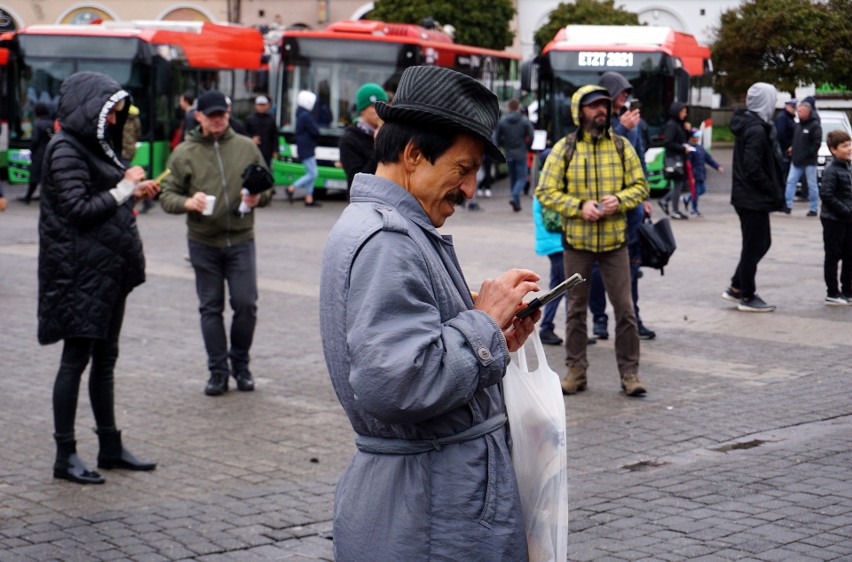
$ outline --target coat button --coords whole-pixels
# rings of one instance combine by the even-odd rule
[[[491,359],[492,355],[489,349],[485,347],[480,347],[478,351],[478,355],[483,361],[487,361]]]

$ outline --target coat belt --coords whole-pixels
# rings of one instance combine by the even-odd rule
[[[355,444],[359,451],[366,453],[396,455],[418,454],[433,451],[440,451],[443,446],[466,442],[479,438],[500,428],[506,424],[507,418],[505,412],[491,417],[455,435],[431,439],[412,440],[387,438],[372,436],[356,435]]]

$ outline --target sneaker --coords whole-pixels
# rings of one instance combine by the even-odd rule
[[[738,310],[748,312],[771,312],[776,309],[776,305],[770,305],[763,301],[756,293],[753,297],[747,299],[743,298],[738,305]]]
[[[608,332],[607,325],[606,321],[596,321],[593,325],[593,334],[597,339],[606,340],[608,339]]]
[[[572,395],[585,390],[587,385],[586,372],[585,370],[574,366],[569,366],[567,375],[561,381],[561,387],[564,394],[568,395]]]
[[[824,301],[825,305],[830,306],[847,306],[852,305],[852,301],[842,296],[826,296]]]
[[[783,211],[785,214],[790,215],[792,211],[792,209],[788,207],[786,207]]]
[[[490,188],[486,188],[484,191],[484,197],[487,198],[491,198],[492,196],[492,192]]]
[[[474,202],[471,202],[466,205],[467,210],[472,211],[479,211],[482,209],[481,208],[478,203]]]
[[[556,335],[552,329],[548,330],[540,330],[540,338],[542,343],[548,345],[553,345],[558,346],[563,344],[563,339]]]
[[[691,201],[691,196],[687,195],[683,195],[681,199],[685,209],[688,209]]]
[[[658,202],[658,203],[664,214],[668,216],[669,214],[669,207],[667,203],[663,200],[661,198]]]
[[[655,339],[656,335],[654,331],[647,328],[642,324],[639,324],[638,328],[639,340],[650,340]]]
[[[732,287],[728,287],[722,294],[722,298],[730,302],[739,304],[742,299],[741,295],[741,291]]]
[[[640,381],[636,373],[630,373],[622,377],[621,384],[623,391],[629,396],[641,396],[646,394],[646,390]]]
[[[703,215],[697,210],[691,210],[690,212],[690,216],[698,217],[702,217]]]
[[[851,305],[852,303],[852,293],[842,293],[842,297],[848,301]]]
[[[688,220],[689,217],[681,213],[676,211],[677,212],[673,212],[669,215],[671,219],[676,220]]]
[[[477,192],[477,197],[485,197],[485,193],[483,189],[478,189]]]
[[[817,211],[809,210],[806,215],[808,217],[814,217],[818,215]]]

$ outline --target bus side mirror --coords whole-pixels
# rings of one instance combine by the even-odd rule
[[[522,91],[530,92],[534,91],[535,79],[537,75],[537,64],[533,58],[529,60],[525,61],[521,64],[520,73],[520,86]]]

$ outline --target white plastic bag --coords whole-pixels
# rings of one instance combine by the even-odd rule
[[[530,562],[564,562],[567,558],[568,534],[568,510],[567,451],[565,410],[559,377],[548,365],[538,332],[534,331],[530,337],[533,341],[539,367],[531,373],[528,368],[524,348],[520,349],[512,358],[503,381],[506,405],[513,447],[512,458],[519,488],[528,544]]]

